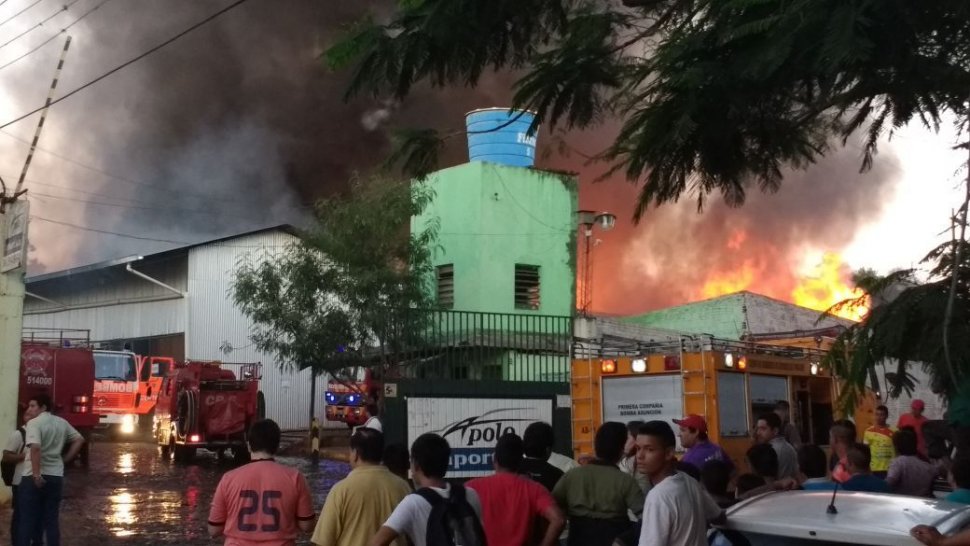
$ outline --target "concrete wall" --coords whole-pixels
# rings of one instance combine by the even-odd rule
[[[436,172],[428,180],[435,192],[434,202],[423,214],[412,221],[412,229],[421,229],[435,217],[440,222],[439,249],[434,258],[435,265],[454,264],[454,309],[464,311],[535,314],[569,316],[575,308],[575,250],[577,187],[575,179],[558,174],[481,162],[473,162]],[[514,303],[514,273],[516,264],[540,265],[540,307],[536,310],[516,309]]]

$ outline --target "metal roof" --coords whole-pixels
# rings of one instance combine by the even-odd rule
[[[270,231],[282,231],[297,236],[299,231],[291,224],[280,224],[267,227],[184,245],[145,255],[133,255],[80,266],[62,270],[27,277],[25,281],[26,285],[62,278],[70,277],[106,269],[139,261],[150,258],[156,258],[187,251],[196,247],[213,244]]]
[[[814,491],[790,491],[768,493],[737,504],[727,510],[727,521],[722,527],[747,534],[794,539],[801,539],[799,543],[815,541],[829,543],[833,542],[879,546],[910,546],[919,544],[908,533],[914,526],[922,524],[937,527],[944,535],[959,530],[970,523],[970,505],[952,503],[933,499],[884,494],[839,491],[835,498],[836,514],[828,514],[827,509],[832,499],[832,492]]]
[[[739,340],[754,335],[810,331],[826,328],[847,326],[853,323],[846,319],[827,317],[820,321],[821,312],[747,291],[742,291],[719,297],[655,311],[638,316],[628,317],[622,320],[638,325],[665,329],[688,333],[711,335],[722,339]]]

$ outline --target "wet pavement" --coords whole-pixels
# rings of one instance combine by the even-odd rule
[[[221,540],[209,539],[206,528],[208,512],[214,490],[222,474],[233,467],[230,462],[219,461],[213,452],[200,451],[192,463],[185,465],[163,460],[154,445],[149,443],[119,443],[97,442],[92,447],[90,466],[86,469],[79,466],[68,467],[65,479],[64,500],[61,507],[62,545],[67,546],[101,546],[107,544],[165,545],[170,544],[220,544]],[[324,460],[314,465],[307,459],[292,457],[278,457],[276,461],[299,468],[307,478],[313,497],[315,510],[319,513],[324,499],[332,486],[350,471],[346,463]],[[0,536],[2,543],[9,544],[8,536],[10,511],[4,508],[0,513]],[[297,544],[310,544],[307,535]]]

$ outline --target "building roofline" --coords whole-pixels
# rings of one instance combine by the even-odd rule
[[[132,255],[47,273],[26,277],[25,284],[30,284],[74,276],[128,264],[150,258],[156,258],[181,253],[197,247],[217,243],[272,231],[281,231],[294,236],[300,236],[297,228],[289,224],[280,224],[257,229],[175,247],[145,255]]]

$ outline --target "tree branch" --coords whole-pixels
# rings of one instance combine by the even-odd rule
[[[968,209],[970,209],[970,157],[968,157],[967,166],[967,177],[965,183],[965,194],[963,203],[951,222],[959,225],[959,236],[957,240],[954,229],[953,242],[953,263],[951,269],[951,279],[949,293],[944,315],[943,332],[943,344],[946,367],[954,388],[958,388],[960,384],[957,379],[956,373],[953,365],[950,347],[950,329],[959,281],[959,273],[968,222]],[[967,146],[968,155],[970,155],[970,142]]]

